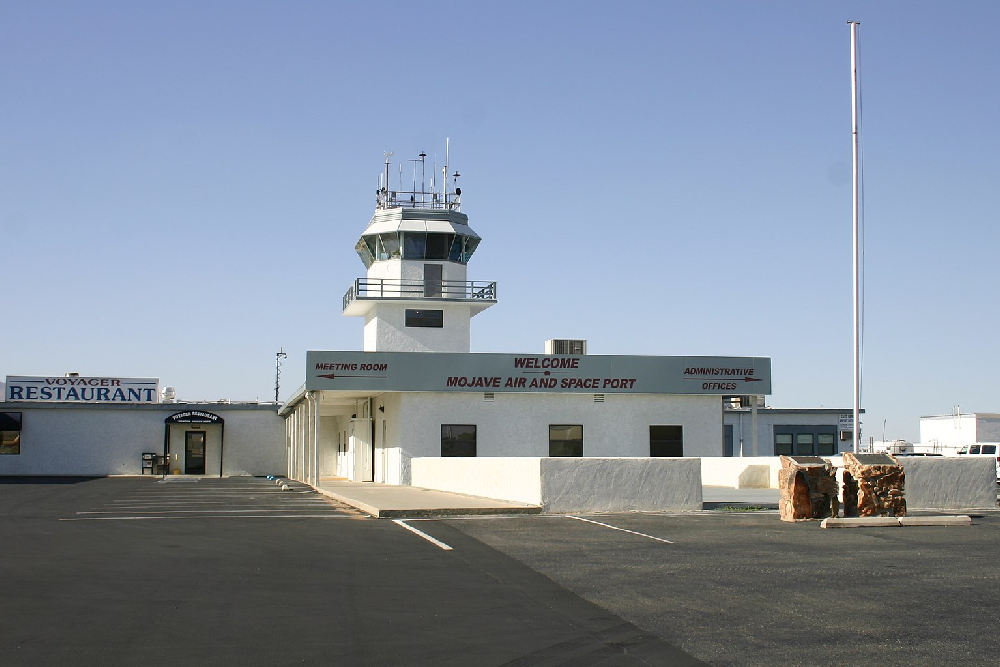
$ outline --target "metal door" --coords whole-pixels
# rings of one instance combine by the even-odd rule
[[[203,431],[187,431],[185,434],[185,474],[205,474],[205,465],[206,433]]]

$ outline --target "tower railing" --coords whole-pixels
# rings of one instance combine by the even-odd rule
[[[461,211],[461,194],[450,192],[446,194],[435,192],[407,191],[389,191],[382,189],[377,192],[376,203],[376,209],[401,208]]]
[[[356,299],[400,299],[415,300],[432,299],[455,300],[496,301],[496,281],[486,281],[414,280],[358,278],[343,297],[343,309],[346,310]]]

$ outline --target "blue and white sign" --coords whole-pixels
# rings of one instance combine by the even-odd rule
[[[71,402],[94,403],[158,403],[159,383],[158,378],[121,378],[68,376],[52,377],[30,376],[7,376],[5,397],[8,402]]]
[[[306,358],[306,390],[386,391],[430,391],[580,393],[714,394],[719,395],[763,395],[771,393],[771,366],[769,357],[672,357],[589,355],[583,356],[524,354],[319,351],[308,351]]]

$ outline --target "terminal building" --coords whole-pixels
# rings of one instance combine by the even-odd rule
[[[343,315],[364,318],[363,351],[311,351],[306,354],[305,386],[279,409],[285,421],[288,476],[314,484],[327,475],[394,484],[410,483],[409,462],[415,457],[700,457],[734,455],[723,419],[728,396],[767,396],[771,390],[771,359],[763,357],[611,356],[586,354],[586,341],[552,339],[542,351],[509,355],[470,352],[471,319],[497,303],[497,284],[489,280],[469,280],[468,267],[482,239],[461,209],[461,190],[454,181],[439,191],[389,191],[389,160],[377,194],[374,214],[354,247],[367,271],[348,288],[343,300]]]
[[[771,393],[771,361],[768,357],[588,355],[586,340],[551,339],[524,353],[471,353],[472,318],[498,303],[497,282],[469,279],[468,268],[482,240],[463,211],[457,171],[442,187],[405,192],[388,188],[390,166],[387,158],[372,217],[354,247],[367,271],[346,289],[342,314],[364,319],[361,350],[307,351],[304,386],[285,403],[179,402],[153,378],[8,376],[0,413],[0,475],[91,475],[136,474],[221,475],[281,473],[316,486],[324,476],[396,484],[411,483],[411,460],[435,458],[619,458],[767,457],[779,454],[832,455],[850,448],[851,427],[847,410],[783,410],[766,407],[763,399]]]

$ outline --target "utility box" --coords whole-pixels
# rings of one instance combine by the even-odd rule
[[[843,493],[845,517],[906,516],[905,485],[905,476],[903,466],[893,457],[887,454],[857,454],[846,451],[843,455],[844,461],[844,489]]]

